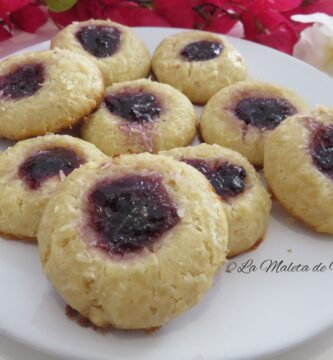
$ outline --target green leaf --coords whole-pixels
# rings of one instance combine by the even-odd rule
[[[74,6],[77,1],[78,0],[46,0],[47,5],[49,9],[50,10],[54,12],[62,12],[67,10]]]

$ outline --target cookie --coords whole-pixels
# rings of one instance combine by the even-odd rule
[[[288,117],[308,109],[308,106],[304,100],[292,91],[279,86],[254,80],[247,80],[249,81],[240,82],[224,89],[217,93],[207,104],[202,113],[200,121],[200,132],[203,139],[206,143],[213,144],[218,144],[236,150],[246,157],[254,165],[263,166],[263,160],[264,144],[268,134],[281,122]]]
[[[55,132],[71,127],[76,124],[85,116],[95,109],[99,103],[104,91],[104,85],[101,73],[97,67],[85,57],[65,50],[57,50],[14,55],[0,63],[0,137],[17,140]]]
[[[155,50],[152,61],[152,66],[154,73],[160,82],[166,83],[171,85],[185,94],[193,102],[199,104],[204,104],[217,92],[221,89],[236,82],[247,78],[247,73],[243,59],[236,49],[231,46],[224,37],[216,34],[202,31],[188,31],[186,32],[178,33],[163,40]]]
[[[0,233],[10,237],[35,241],[39,222],[47,202],[58,186],[70,172],[87,162],[100,160],[107,157],[93,145],[81,140],[65,135],[46,135],[46,136],[25,140],[17,143],[12,147],[0,154]]]
[[[180,92],[168,85],[142,79],[134,81],[115,84],[107,88],[102,102],[98,110],[90,116],[83,122],[81,130],[82,137],[86,140],[93,143],[108,155],[113,155],[125,153],[156,152],[190,144],[196,132],[196,123],[197,119],[195,109],[189,100]]]
[[[223,262],[226,254],[228,228],[223,206],[203,175],[190,166],[160,155],[139,154],[120,156],[101,164],[86,164],[68,177],[50,201],[44,213],[38,233],[41,259],[45,273],[67,303],[98,327],[113,327],[125,329],[148,329],[160,326],[196,304],[212,284],[214,275]]]
[[[171,156],[175,159],[187,163],[195,168],[206,176],[224,204],[228,222],[229,233],[228,248],[228,257],[232,257],[244,252],[250,250],[262,241],[267,227],[271,204],[270,197],[260,180],[253,166],[240,154],[232,150],[215,145],[202,144],[197,146],[173,149],[162,153],[164,155]]]
[[[281,123],[268,137],[265,145],[264,162],[264,168],[265,176],[272,192],[278,201],[294,216],[318,232],[333,234],[333,108],[318,107],[313,111],[297,114]]]
[[[147,76],[151,67],[151,60],[149,52],[144,44],[130,28],[108,20],[91,20],[82,22],[74,22],[56,34],[56,35],[51,41],[51,48],[64,48],[78,53],[87,57],[97,65],[102,72],[106,85],[108,86],[116,82],[139,79]]]

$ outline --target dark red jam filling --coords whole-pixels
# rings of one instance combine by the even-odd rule
[[[242,120],[247,124],[260,128],[273,129],[277,126],[286,118],[295,114],[297,110],[287,100],[278,98],[256,98],[249,98],[241,100],[235,107],[235,112],[238,118]]]
[[[25,64],[18,67],[15,70],[8,74],[0,77],[0,98],[7,100],[18,100],[22,98],[32,96],[40,89],[43,84],[45,80],[45,70],[43,65],[39,63],[34,63],[32,64]]]
[[[221,162],[223,163],[217,161],[211,162],[205,160],[197,159],[182,159],[182,161],[192,166],[205,175],[207,179],[208,179],[218,195],[222,197],[224,200],[228,200],[231,198],[236,196],[244,191],[245,185],[246,172],[244,168],[240,166],[232,164],[228,162]]]
[[[323,126],[325,125],[319,125],[314,134],[310,145],[311,153],[312,158],[315,165],[319,170],[327,175],[333,179],[333,125]]]
[[[161,107],[160,103],[157,98],[153,95],[148,93],[141,92],[130,94],[131,93],[112,94],[108,95],[104,100],[105,104],[111,113],[115,114],[131,122],[142,123],[153,121],[158,118],[161,112]]]
[[[223,45],[218,42],[203,40],[205,41],[199,41],[191,43],[186,46],[182,49],[180,53],[182,57],[189,61],[205,61],[210,60],[219,56],[223,49]]]
[[[96,185],[89,196],[89,201],[88,210],[90,221],[90,226],[98,233],[98,240],[94,246],[103,250],[110,254],[122,255],[139,251],[146,247],[150,248],[164,233],[172,228],[178,223],[179,219],[175,206],[170,198],[166,189],[160,177],[156,175],[152,176],[128,176],[113,180],[107,180]]]
[[[94,56],[98,58],[103,58],[111,56],[117,51],[120,45],[120,36],[121,32],[117,28],[109,26],[101,26],[89,25],[81,28],[76,34],[77,39],[85,50]]]
[[[41,186],[43,182],[52,177],[59,174],[61,170],[65,176],[67,175],[84,163],[84,160],[82,159],[72,150],[60,147],[56,147],[40,151],[26,159],[19,167],[18,172],[19,177],[27,184],[30,189],[35,190]]]

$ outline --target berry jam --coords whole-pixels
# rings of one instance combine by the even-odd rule
[[[232,164],[228,162],[209,162],[205,160],[197,159],[182,159],[182,161],[192,166],[205,175],[207,179],[208,179],[218,195],[224,199],[222,200],[228,200],[236,196],[244,191],[245,185],[246,172],[244,168],[240,166]]]
[[[108,95],[104,100],[106,106],[110,112],[123,118],[130,122],[143,123],[153,121],[158,118],[161,112],[161,106],[158,100],[154,95],[142,92],[131,94],[128,93],[114,94]]]
[[[311,155],[314,163],[319,170],[327,175],[333,179],[333,125],[323,126],[325,125],[319,125],[315,132],[310,146],[311,150]]]
[[[98,240],[95,246],[105,251],[110,254],[122,255],[139,251],[146,247],[150,248],[164,233],[172,228],[178,223],[179,219],[176,208],[169,196],[160,176],[155,175],[145,176],[128,176],[118,179],[105,181],[96,185],[89,196],[89,202],[88,211],[90,219],[90,226],[96,231],[99,236]]]
[[[18,67],[15,70],[8,74],[0,77],[0,98],[7,100],[18,100],[22,98],[32,96],[40,89],[43,84],[45,80],[45,70],[43,65],[38,63],[33,63],[31,64],[25,64]]]
[[[111,56],[117,51],[120,45],[120,36],[121,32],[117,28],[109,26],[97,26],[91,25],[83,27],[77,32],[76,36],[78,40],[86,51],[98,58],[103,58]]]
[[[189,61],[205,61],[210,60],[219,56],[223,50],[223,46],[220,42],[209,41],[203,40],[205,41],[199,41],[191,43],[186,46],[182,49],[180,53],[182,57]]]
[[[46,180],[59,174],[61,170],[66,176],[85,162],[72,150],[60,147],[50,148],[51,149],[42,150],[26,159],[19,167],[18,172],[19,177],[27,184],[30,189],[35,190],[39,188]]]
[[[247,124],[260,128],[273,129],[277,126],[286,118],[295,114],[296,110],[288,101],[284,99],[274,98],[248,98],[240,101],[235,108],[235,112],[238,118],[242,120]]]

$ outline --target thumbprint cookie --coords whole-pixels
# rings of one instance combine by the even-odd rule
[[[125,153],[156,152],[190,144],[196,132],[196,123],[197,119],[195,109],[189,100],[182,93],[168,85],[143,79],[134,81],[115,84],[107,88],[99,109],[83,122],[81,130],[82,137],[86,140],[93,143],[105,153],[109,155],[115,155]]]
[[[267,227],[271,204],[270,196],[260,181],[256,172],[252,165],[240,154],[233,150],[214,145],[201,144],[197,146],[182,148],[178,148],[163,152],[163,155],[171,156],[175,159],[186,163],[192,166],[205,175],[224,204],[229,226],[228,257],[232,257],[252,249],[262,241]]]
[[[48,135],[26,140],[17,143],[12,147],[0,154],[0,233],[9,237],[35,241],[37,231],[41,216],[49,199],[59,184],[71,172],[86,162],[96,161],[107,157],[93,145],[81,140],[65,135]]]
[[[309,108],[304,100],[292,91],[272,84],[251,80],[240,82],[224,89],[217,93],[207,104],[203,111],[200,121],[200,133],[205,142],[211,144],[218,144],[230,148],[239,152],[246,157],[254,165],[262,166],[263,162],[264,144],[268,134],[280,123],[286,118]]]
[[[312,111],[301,114],[297,114],[281,123],[268,137],[265,145],[264,162],[264,173],[270,188],[276,198],[290,213],[316,231],[333,234],[333,112],[333,108],[318,107]]]
[[[54,37],[51,42],[51,48],[62,48],[70,50],[86,56],[98,66],[102,73],[106,84],[108,86],[116,82],[139,79],[147,76],[151,67],[151,62],[150,55],[145,45],[135,34],[130,28],[108,20],[90,20],[83,22],[75,22],[65,28]]]
[[[38,233],[41,259],[45,274],[67,303],[98,327],[112,327],[124,329],[148,329],[160,326],[195,305],[212,285],[214,275],[225,259],[228,235],[228,225],[222,204],[204,176],[190,166],[166,156],[147,154],[122,155],[98,164],[86,164],[74,172],[63,182],[46,207]]]
[[[152,61],[152,65],[154,73],[159,81],[164,83],[168,83],[182,92],[193,102],[199,104],[204,104],[217,92],[221,89],[236,82],[247,78],[247,73],[243,59],[236,49],[231,46],[224,37],[212,33],[201,31],[189,31],[176,34],[167,38],[161,42],[155,51]]]
[[[102,76],[97,66],[85,57],[65,50],[57,50],[13,55],[0,63],[0,137],[17,140],[55,132],[71,127],[96,108],[99,103],[104,91],[104,85]]]

